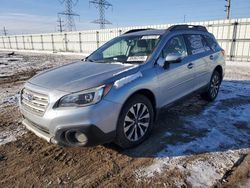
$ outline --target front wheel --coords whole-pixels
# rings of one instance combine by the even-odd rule
[[[123,148],[128,148],[133,147],[139,144],[145,140],[151,132],[153,125],[154,114],[153,107],[149,99],[146,97],[142,95],[135,95],[130,99],[126,102],[120,114],[117,127],[117,133],[115,142],[120,146]]]
[[[220,74],[218,73],[220,72],[215,71],[214,72],[211,78],[208,90],[204,93],[201,94],[202,98],[208,101],[214,101],[218,94],[221,82],[222,79]]]

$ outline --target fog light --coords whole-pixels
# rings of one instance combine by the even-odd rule
[[[75,132],[75,136],[74,134],[76,140],[80,143],[83,144],[85,144],[87,141],[87,137],[85,136],[86,135],[80,132]]]

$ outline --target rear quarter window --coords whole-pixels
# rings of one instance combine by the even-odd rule
[[[203,35],[195,34],[191,34],[189,35],[184,35],[185,37],[186,42],[189,54],[192,55],[198,54],[201,53],[208,51],[210,51],[211,50],[207,42],[202,36]]]
[[[204,37],[210,47],[213,51],[217,51],[215,50],[219,49],[219,46],[216,40],[215,39],[215,38],[205,35],[204,36]]]

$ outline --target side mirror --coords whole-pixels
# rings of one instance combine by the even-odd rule
[[[166,59],[165,57],[165,62],[172,63],[177,63],[181,62],[181,61],[183,57],[182,55],[177,53],[175,53],[167,55]]]
[[[165,59],[163,58],[159,58],[157,62],[157,63],[159,66],[165,68],[163,69],[167,69],[168,68],[170,63],[178,63],[182,61],[183,56],[179,54],[169,54]]]

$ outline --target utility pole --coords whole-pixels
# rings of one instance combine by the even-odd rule
[[[183,20],[184,23],[186,23],[186,15],[184,15]]]
[[[105,19],[105,9],[107,9],[113,6],[112,5],[112,4],[105,0],[90,0],[89,3],[95,5],[96,9],[97,8],[99,12],[99,19],[93,21],[92,23],[98,24],[100,25],[100,29],[105,29],[105,25],[108,24],[112,24],[111,22]]]
[[[57,13],[59,14],[57,15],[62,15],[66,17],[66,23],[67,29],[68,31],[72,31],[76,29],[75,28],[74,16],[79,16],[79,14],[74,13],[73,10],[73,6],[75,6],[78,2],[78,0],[62,0],[64,1],[59,1],[63,4],[65,4],[65,11]]]
[[[59,25],[56,25],[60,28],[59,29],[58,31],[63,32],[64,31],[63,28],[62,22],[63,22],[60,16],[57,21]]]
[[[3,27],[3,32],[4,36],[7,36],[7,31],[5,27]]]
[[[226,19],[230,19],[231,7],[231,0],[224,0],[228,3],[224,6],[226,7],[225,13],[226,11]]]

